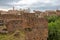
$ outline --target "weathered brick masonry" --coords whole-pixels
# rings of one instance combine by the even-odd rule
[[[7,14],[0,15],[0,20],[3,20],[4,25],[6,25],[6,27],[9,33],[12,32],[16,31],[17,30],[24,30],[25,32],[25,36],[26,36],[25,40],[47,40],[48,34],[48,21],[44,18],[39,18],[34,14],[36,13],[26,13],[19,15]]]

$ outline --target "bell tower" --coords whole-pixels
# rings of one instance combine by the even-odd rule
[[[13,5],[13,10],[14,12],[15,8]]]

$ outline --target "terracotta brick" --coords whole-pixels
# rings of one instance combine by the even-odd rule
[[[29,14],[31,13],[25,13],[21,15],[20,15],[7,14],[1,15],[2,20],[3,19],[7,29],[9,33],[14,32],[17,30],[23,30],[25,32],[25,36],[26,36],[25,40],[46,40],[48,36],[48,21],[44,18],[37,18],[39,17],[35,16],[35,13],[31,14],[33,13]]]

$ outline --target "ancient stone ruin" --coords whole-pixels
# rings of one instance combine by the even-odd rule
[[[6,30],[9,32],[7,33],[12,33],[16,31],[17,30],[21,30],[25,32],[25,40],[47,40],[48,34],[48,23],[47,19],[43,18],[39,18],[39,17],[35,15],[37,13],[23,13],[25,14],[18,15],[8,14],[4,14],[0,15],[0,26],[5,25],[6,27],[5,31]],[[0,30],[1,32],[1,28]]]

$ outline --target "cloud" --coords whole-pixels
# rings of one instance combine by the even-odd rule
[[[13,7],[11,6],[15,6],[16,9],[22,8],[26,8],[37,9],[43,10],[50,9],[54,10],[58,8],[60,9],[60,1],[59,3],[60,0],[0,0],[0,8],[3,8],[8,9]]]
[[[21,6],[19,5],[23,5],[26,6],[24,5],[28,6],[39,3],[50,3],[50,0],[44,0],[46,1],[42,0],[21,0],[17,2],[12,3],[14,4],[12,5]]]
[[[13,5],[15,5],[16,8],[26,8],[39,9],[43,9],[41,10],[46,9],[52,9],[56,8],[54,9],[58,8],[59,5],[60,7],[60,3],[59,0],[21,0],[17,2],[14,2]]]

